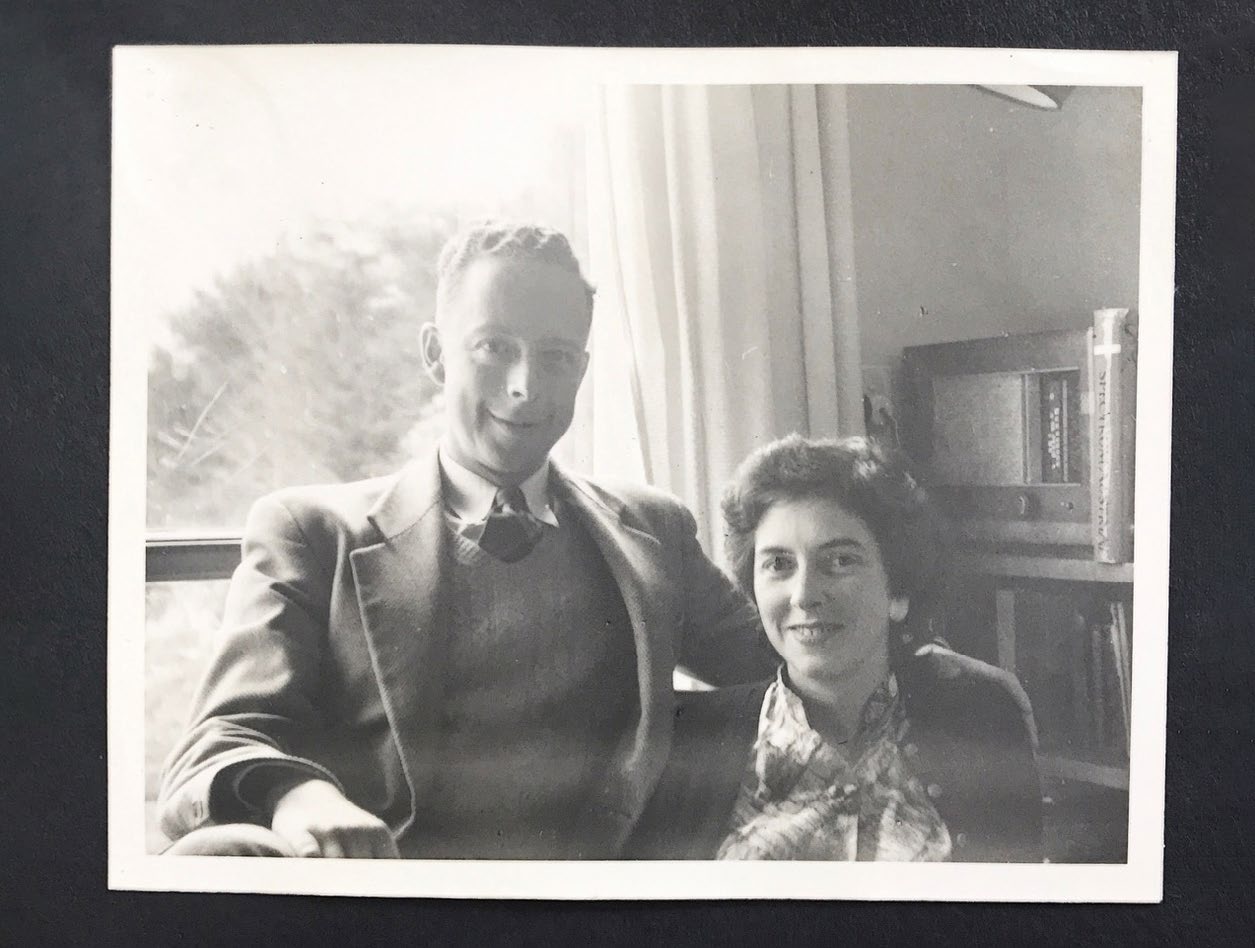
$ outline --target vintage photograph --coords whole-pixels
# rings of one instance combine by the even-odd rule
[[[737,898],[1154,901],[1161,899],[1176,71],[1174,54],[1011,50],[611,50],[384,46],[226,47],[117,47],[113,67],[109,850],[112,888],[511,898]]]

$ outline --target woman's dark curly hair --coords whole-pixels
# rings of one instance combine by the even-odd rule
[[[777,503],[813,499],[829,499],[862,520],[876,539],[888,579],[891,596],[912,598],[913,613],[916,600],[927,600],[937,582],[947,527],[925,489],[919,484],[904,453],[864,437],[810,440],[793,433],[752,453],[739,467],[723,495],[722,508],[726,525],[726,552],[734,577],[743,590],[753,599],[755,532],[764,514]]]

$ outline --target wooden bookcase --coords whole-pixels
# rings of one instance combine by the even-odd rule
[[[955,556],[954,582],[944,624],[954,644],[1017,675],[1033,703],[1039,733],[1039,761],[1044,777],[1084,782],[1121,790],[1128,789],[1127,744],[1120,739],[1119,729],[1106,719],[1112,709],[1097,713],[1102,701],[1086,688],[1095,663],[1088,638],[1093,632],[1078,620],[1094,614],[1110,602],[1124,602],[1131,625],[1133,563],[1103,564],[1089,559],[1044,555],[1019,555],[968,550]],[[1095,739],[1095,727],[1112,737],[1103,743]]]
[[[955,580],[942,613],[951,644],[1016,674],[1028,694],[1037,720],[1043,772],[1069,780],[1128,790],[1133,563],[1108,561],[1131,557],[1132,461],[1136,332],[1128,309],[1103,309],[1075,328],[923,345],[904,349],[900,384],[903,446],[921,467],[931,491],[957,527],[966,551],[956,557]]]
[[[1031,702],[1036,722],[1048,851],[1052,861],[1121,862],[1127,854],[1131,675],[1133,643],[1133,568],[1131,558],[1136,324],[1127,309],[1106,309],[1072,329],[923,345],[904,349],[900,384],[901,440],[962,539],[942,601],[930,600],[913,619],[944,635],[954,648],[1015,673]]]

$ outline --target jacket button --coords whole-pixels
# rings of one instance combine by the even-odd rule
[[[905,745],[904,750],[907,756],[914,757],[919,753],[919,749],[918,745],[912,742]]]
[[[935,800],[941,796],[943,792],[941,786],[935,783],[932,783],[927,786],[926,791],[927,794],[930,798]]]
[[[957,847],[961,848],[966,846],[968,841],[967,833],[963,832],[958,832],[955,837],[955,843]]]

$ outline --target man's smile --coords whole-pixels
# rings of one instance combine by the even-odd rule
[[[539,420],[509,419],[504,418],[492,412],[488,412],[490,418],[509,431],[518,432],[523,432],[540,426],[543,422]]]

